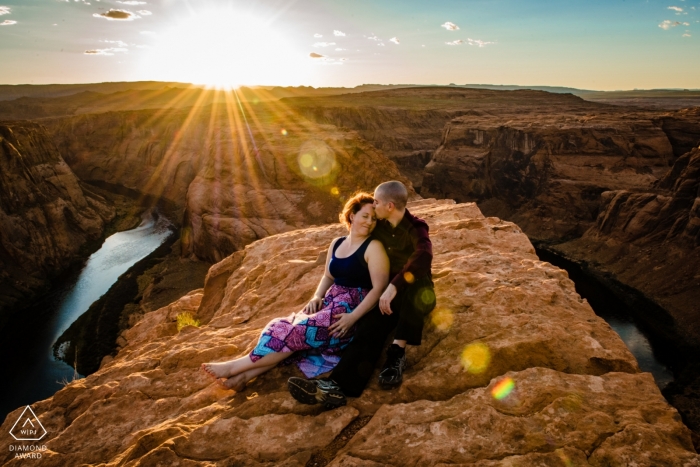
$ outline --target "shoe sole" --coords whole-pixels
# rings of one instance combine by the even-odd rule
[[[325,394],[323,402],[325,409],[330,410],[346,405],[347,401],[345,397],[342,393],[335,391],[331,390]]]
[[[313,393],[309,391],[292,381],[288,381],[288,389],[293,398],[298,401],[305,404],[310,405],[316,405],[319,401],[316,397],[318,390],[314,384],[315,391]]]
[[[294,381],[288,381],[288,389],[293,398],[299,402],[309,405],[314,405],[318,403],[323,404],[324,408],[328,410],[334,409],[346,405],[347,401],[345,397],[340,391],[332,390],[325,393],[321,392],[314,384],[314,392],[311,392],[300,384],[298,384]]]

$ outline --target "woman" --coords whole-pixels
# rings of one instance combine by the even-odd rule
[[[272,320],[265,328],[256,346],[250,354],[232,361],[202,364],[202,370],[219,380],[226,387],[240,392],[252,378],[269,370],[296,352],[301,352],[294,358],[302,371],[309,378],[331,370],[339,360],[339,352],[351,341],[355,323],[375,306],[388,283],[389,261],[382,244],[370,236],[376,224],[373,204],[374,200],[370,194],[361,192],[349,199],[339,217],[349,230],[348,236],[334,239],[329,247],[324,274],[313,297],[302,311],[287,317]]]

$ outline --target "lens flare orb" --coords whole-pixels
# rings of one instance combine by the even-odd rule
[[[300,170],[304,177],[309,181],[324,184],[330,182],[329,177],[333,177],[338,169],[334,152],[328,145],[321,141],[310,141],[301,146],[297,161]]]
[[[474,374],[479,374],[484,372],[489,366],[491,359],[491,353],[487,345],[480,343],[474,343],[467,346],[462,353],[461,360],[462,364],[467,372]]]
[[[336,196],[338,196],[340,192],[338,188],[337,187],[333,187],[330,191],[331,195]]]
[[[438,330],[442,331],[446,331],[450,329],[453,323],[454,319],[453,313],[449,310],[440,308],[434,311],[431,315],[431,320],[433,324]]]
[[[288,131],[285,129],[281,129],[281,132],[280,132],[282,136],[286,136],[288,135]]]
[[[574,464],[568,456],[563,452],[559,451],[559,456],[563,463],[565,467],[574,467]]]
[[[508,397],[511,393],[515,387],[515,383],[513,379],[509,377],[507,377],[500,381],[493,387],[491,391],[492,397],[498,400],[502,400]]]

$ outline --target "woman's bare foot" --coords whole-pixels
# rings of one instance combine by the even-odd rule
[[[218,380],[223,387],[236,391],[237,393],[243,391],[246,387],[248,381],[247,372],[245,372],[238,375],[229,378],[224,381]]]
[[[215,378],[229,378],[233,373],[234,365],[234,361],[229,361],[227,362],[203,363],[200,367],[202,371]]]

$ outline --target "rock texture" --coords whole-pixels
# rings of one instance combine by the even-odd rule
[[[346,407],[330,412],[296,403],[285,390],[286,377],[300,374],[294,366],[281,366],[258,378],[241,394],[222,389],[198,371],[199,363],[245,355],[253,346],[263,325],[272,318],[299,310],[311,294],[322,271],[327,244],[344,230],[338,224],[292,231],[260,239],[211,267],[205,285],[166,307],[150,313],[120,336],[120,353],[104,360],[98,373],[69,384],[51,398],[32,405],[49,434],[42,442],[48,447],[36,465],[243,465],[312,465],[321,453],[335,465],[606,465],[700,465],[687,428],[683,426],[677,412],[665,402],[649,374],[639,373],[637,363],[616,334],[576,293],[565,272],[538,260],[529,241],[515,224],[483,216],[474,203],[426,200],[411,204],[410,209],[430,223],[435,252],[434,273],[438,306],[431,316],[422,347],[410,348],[404,384],[395,391],[382,391],[375,383]],[[186,310],[195,314],[203,325],[176,330],[175,317]],[[0,464],[23,465],[8,449],[8,440],[0,440]],[[8,415],[1,429],[10,429],[20,409]]]
[[[700,283],[700,200],[700,148],[696,148],[677,159],[671,170],[650,190],[645,192],[624,190],[608,191],[601,194],[601,211],[594,226],[579,239],[555,246],[554,250],[568,256],[585,257],[596,269],[614,274],[617,279],[639,290],[649,290],[651,298],[671,314],[673,319],[672,334],[682,337],[683,344],[700,349],[700,305],[697,300]]]
[[[0,321],[4,319],[3,312],[23,298],[28,298],[35,291],[77,259],[80,250],[88,242],[98,240],[102,235],[105,224],[115,216],[115,212],[106,200],[80,181],[66,163],[42,126],[27,122],[7,122],[0,125]]]
[[[405,89],[346,96],[289,99],[290,105],[311,119],[354,129],[374,145],[386,149],[402,170],[418,185],[422,196],[478,202],[483,213],[516,222],[537,246],[546,247],[621,285],[623,296],[634,289],[669,311],[678,320],[674,325],[680,330],[671,341],[680,336],[684,345],[700,344],[699,312],[700,294],[698,271],[697,217],[694,206],[697,175],[688,167],[691,150],[700,146],[700,107],[672,111],[644,109],[588,102],[572,95],[530,91],[500,91],[469,89],[423,88]],[[657,330],[665,312],[660,309],[653,312],[660,315],[652,327]],[[407,159],[413,149],[428,157]],[[439,140],[435,129],[443,124]]]
[[[511,115],[454,118],[444,129],[443,140],[425,170],[422,193],[429,195],[479,201],[501,211],[523,228],[533,239],[557,239],[581,235],[593,222],[597,213],[600,193],[609,187],[636,189],[649,186],[666,172],[673,161],[673,148],[664,132],[650,121],[606,115],[578,115],[573,112],[558,112],[553,115],[542,115],[514,120]]]
[[[215,262],[259,238],[310,225],[333,222],[345,197],[359,189],[372,190],[378,183],[392,178],[405,180],[394,164],[352,132],[339,130],[332,126],[314,124],[279,104],[236,105],[235,97],[229,96],[232,102],[183,110],[120,112],[81,116],[47,121],[50,131],[73,169],[82,179],[131,189],[153,198],[167,201],[177,222],[182,221],[182,246],[184,255]]]

